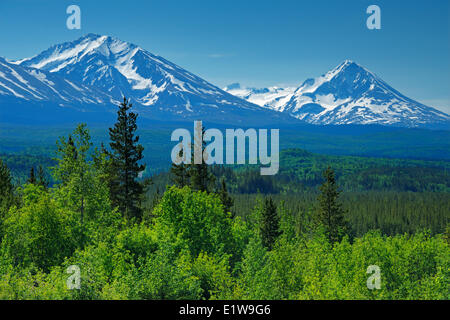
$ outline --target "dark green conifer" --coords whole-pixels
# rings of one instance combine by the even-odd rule
[[[344,218],[345,211],[339,201],[340,192],[337,185],[334,172],[329,166],[323,174],[325,181],[320,187],[320,194],[318,197],[318,209],[316,213],[316,221],[325,228],[325,232],[330,243],[334,243],[340,241],[347,232],[348,230],[347,223]]]
[[[137,127],[136,121],[138,115],[130,110],[133,107],[125,97],[121,104],[117,113],[118,117],[114,127],[109,129],[111,153],[111,163],[114,174],[110,179],[111,199],[114,205],[118,206],[123,215],[129,218],[136,218],[140,221],[142,214],[142,210],[140,204],[144,190],[144,186],[138,180],[146,166],[139,163],[143,158],[143,146],[139,143],[139,137],[136,133]]]
[[[207,165],[203,159],[203,153],[207,144],[202,140],[202,164],[194,164],[194,153],[191,159],[191,163],[188,167],[188,172],[190,183],[191,188],[195,191],[203,191],[209,193],[212,185],[214,184],[215,178],[210,171]],[[204,135],[205,129],[203,126],[202,131],[202,136]]]
[[[271,197],[266,197],[265,199],[263,208],[261,213],[260,232],[263,245],[270,250],[272,249],[274,245],[276,240],[279,236],[281,234],[280,229],[280,219],[278,215],[276,206]]]
[[[172,163],[171,170],[170,168],[172,182],[178,187],[181,188],[190,184],[189,177],[188,166],[183,162],[178,165]],[[179,156],[182,158],[183,156],[183,152],[181,149]]]
[[[234,203],[233,198],[229,195],[226,184],[225,179],[222,178],[221,181],[221,187],[219,191],[217,192],[222,203],[224,208],[224,212],[226,213],[231,212],[232,213],[232,217],[234,215],[231,211],[232,206],[233,208]]]
[[[34,184],[36,184],[37,181],[36,180],[34,169],[34,167],[31,167],[29,177],[27,181],[27,183]]]
[[[0,158],[0,218],[4,217],[9,208],[13,203],[14,198],[13,193],[14,187],[12,183],[12,179],[10,171],[8,167],[7,167]]]
[[[37,183],[46,189],[48,188],[48,182],[45,176],[45,173],[43,169],[42,165],[39,165],[38,170],[38,178]]]

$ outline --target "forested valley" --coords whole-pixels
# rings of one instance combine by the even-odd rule
[[[168,170],[149,176],[141,176],[148,166],[137,131],[136,116],[125,99],[118,111],[116,124],[109,129],[109,140],[94,147],[88,126],[81,124],[67,137],[61,137],[56,143],[55,158],[43,155],[0,154],[0,299],[449,299],[450,243],[450,161],[392,159],[368,157],[320,155],[299,149],[286,149],[281,152],[280,171],[277,176],[260,176],[258,168],[247,166],[172,165]],[[368,266],[377,266],[381,273],[381,284],[377,289],[369,286]],[[71,265],[79,268],[81,278],[78,289],[68,287]]]

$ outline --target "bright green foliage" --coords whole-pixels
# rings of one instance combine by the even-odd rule
[[[23,204],[21,208],[13,207],[8,214],[4,223],[4,228],[5,236],[2,242],[2,252],[11,258],[15,266],[21,267],[33,265],[48,271],[50,267],[60,264],[66,256],[70,255],[74,248],[74,241],[68,232],[69,215],[61,210],[47,192],[44,191],[42,187],[27,183],[21,191]]]
[[[179,256],[170,251],[160,250],[146,260],[146,262],[138,271],[140,276],[134,281],[137,288],[137,294],[140,299],[200,299],[202,290],[201,292],[200,284],[197,278],[193,276],[188,256],[183,255]]]
[[[351,244],[346,239],[332,247],[325,237],[308,241],[306,247],[292,243],[280,243],[272,252],[266,252],[260,243],[252,242],[246,252],[238,288],[236,292],[243,299],[448,299],[448,289],[450,258],[450,250],[441,238],[432,238],[423,233],[412,236],[383,237],[378,233],[370,233]],[[369,265],[378,265],[381,270],[381,290],[369,290],[366,283],[369,276],[366,272]]]
[[[46,273],[42,271],[18,268],[9,265],[0,271],[3,277],[0,277],[0,300],[54,300],[73,299],[74,297],[66,287],[66,282],[67,274],[59,267],[54,267],[50,272]]]
[[[192,274],[199,279],[201,290],[202,288],[202,299],[211,299],[228,297],[232,295],[234,279],[232,277],[230,273],[228,259],[224,258],[220,259],[210,256],[205,253],[200,253],[192,264]]]
[[[83,123],[77,127],[67,141],[63,138],[60,139],[58,146],[57,160],[58,164],[53,170],[54,179],[59,182],[52,191],[54,197],[61,207],[67,208],[77,213],[76,222],[80,229],[79,234],[79,245],[83,246],[86,241],[88,236],[92,236],[98,231],[88,232],[89,224],[93,221],[113,219],[115,214],[112,210],[108,194],[108,189],[106,184],[102,178],[101,172],[96,167],[91,154],[92,145],[88,129]]]
[[[267,273],[268,263],[267,265],[268,259],[267,250],[263,245],[260,239],[256,237],[252,237],[247,247],[246,247],[242,261],[241,270],[237,281],[238,283],[235,291],[236,299],[248,299],[253,300],[265,297],[269,298],[266,294],[272,290],[266,286],[271,284],[267,280],[269,280],[269,274]]]
[[[299,292],[297,298],[304,299],[448,299],[449,263],[449,249],[440,238],[431,238],[425,233],[409,236],[383,237],[376,233],[369,233],[362,238],[356,240],[352,246],[346,239],[332,248],[323,245],[319,242],[311,244],[310,250],[316,250],[316,254],[303,254],[305,260],[302,264],[304,284],[303,290]],[[381,290],[369,290],[366,285],[366,280],[369,276],[366,272],[368,265],[378,265],[381,270]]]
[[[187,187],[180,189],[171,186],[165,193],[161,201],[154,211],[158,217],[156,222],[172,229],[178,238],[186,244],[188,249],[193,256],[197,256],[201,251],[211,254],[216,254],[231,253],[234,244],[231,235],[231,220],[228,213],[224,213],[222,204],[216,195],[203,192],[193,192]]]

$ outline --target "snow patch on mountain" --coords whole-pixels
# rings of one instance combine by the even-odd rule
[[[234,83],[223,88],[223,90],[229,93],[246,100],[250,102],[266,108],[272,109],[278,111],[283,111],[283,106],[289,101],[293,94],[296,88],[294,87],[280,87],[276,86],[265,88],[260,89],[247,87],[242,88],[239,83]]]

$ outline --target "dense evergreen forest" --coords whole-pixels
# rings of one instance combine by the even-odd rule
[[[281,155],[280,172],[274,177],[259,175],[259,168],[248,166],[173,165],[169,170],[150,177],[141,176],[153,164],[146,162],[136,123],[137,116],[125,99],[118,111],[116,124],[108,130],[109,140],[94,147],[89,128],[82,123],[68,136],[57,139],[55,158],[33,154],[1,154],[0,159],[0,299],[449,299],[450,254],[449,243],[450,192],[449,161],[389,159],[368,157],[319,155],[298,149],[285,149]],[[378,266],[381,272],[380,288],[370,288],[368,266]],[[70,265],[80,269],[80,288],[69,288]]]

